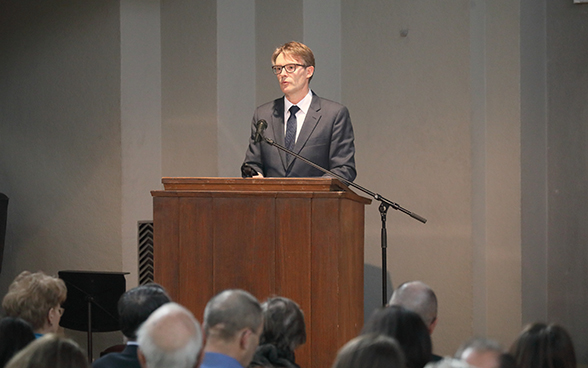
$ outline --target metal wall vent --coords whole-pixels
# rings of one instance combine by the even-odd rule
[[[154,281],[153,260],[153,222],[143,221],[144,222],[139,222],[138,227],[138,279],[139,285],[143,285]]]

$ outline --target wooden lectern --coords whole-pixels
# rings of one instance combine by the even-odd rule
[[[190,309],[201,322],[205,305],[212,296],[225,289],[240,288],[249,291],[261,301],[270,296],[285,296],[297,302],[304,312],[307,331],[307,343],[296,351],[297,363],[304,368],[321,368],[330,367],[339,348],[352,338],[358,335],[363,325],[364,207],[370,200],[359,196],[336,179],[320,178],[268,178],[264,179],[218,178],[163,178],[164,191],[152,191],[154,214],[154,279],[167,289],[174,300]]]

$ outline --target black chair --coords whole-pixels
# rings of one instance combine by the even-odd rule
[[[5,243],[5,239],[7,226],[7,216],[8,204],[9,198],[4,194],[0,192],[0,273],[2,269],[3,255]]]

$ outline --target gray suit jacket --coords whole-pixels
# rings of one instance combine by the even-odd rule
[[[356,174],[354,157],[355,151],[353,130],[347,108],[341,104],[319,97],[313,93],[312,101],[293,151],[305,158],[351,181],[355,180]],[[244,163],[249,165],[265,177],[313,177],[328,176],[321,171],[296,158],[287,163],[286,153],[264,141],[258,143],[254,142],[256,129],[255,124],[258,120],[263,119],[267,121],[268,125],[264,135],[284,147],[284,98],[280,98],[256,108],[253,118],[251,135]]]

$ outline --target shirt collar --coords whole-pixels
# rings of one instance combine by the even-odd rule
[[[305,97],[298,103],[296,104],[305,115],[308,112],[310,105],[312,101],[312,90],[309,89],[309,91]],[[285,112],[289,111],[290,107],[294,105],[285,97],[284,96],[285,106]]]

